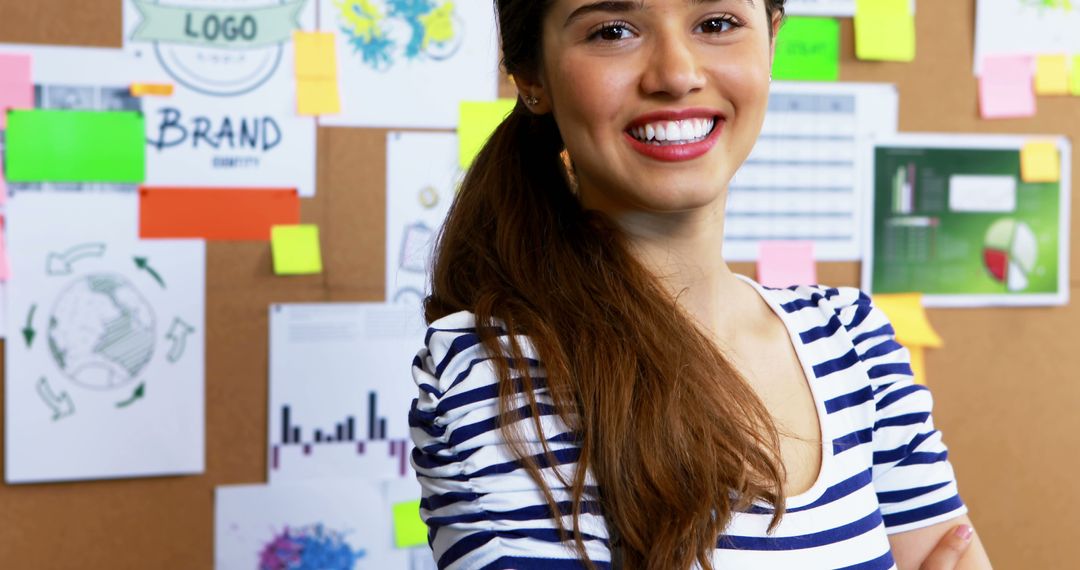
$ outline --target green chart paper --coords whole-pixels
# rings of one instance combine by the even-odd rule
[[[5,150],[6,178],[12,182],[95,182],[140,183],[144,180],[145,162],[145,135],[143,115],[138,112],[122,111],[28,110],[9,111]]]

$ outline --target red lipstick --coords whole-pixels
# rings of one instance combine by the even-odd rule
[[[633,120],[624,132],[624,136],[634,150],[649,158],[664,162],[678,162],[691,160],[706,154],[717,143],[725,122],[725,117],[717,111],[709,109],[687,109],[683,110],[661,111],[645,114]],[[689,119],[711,119],[715,121],[713,128],[705,138],[699,141],[680,144],[658,144],[640,141],[630,133],[632,129],[659,122],[688,120]]]

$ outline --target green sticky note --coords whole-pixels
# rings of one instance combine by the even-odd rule
[[[427,545],[428,528],[419,515],[420,500],[416,500],[394,504],[392,510],[396,548],[409,548]]]
[[[105,182],[138,184],[144,180],[145,166],[145,131],[143,115],[138,112],[120,111],[28,110],[10,110],[7,117],[8,121],[5,152],[6,178],[12,182]]]
[[[831,18],[820,18],[791,16],[786,18],[782,28],[776,39],[776,49],[772,72],[775,79],[784,80],[827,81],[837,81],[839,74],[840,31],[839,21]]]
[[[1071,73],[1069,87],[1071,95],[1080,96],[1080,55],[1071,57]]]
[[[910,0],[856,0],[856,13],[854,19],[857,58],[864,60],[896,61],[909,62],[914,61],[916,49],[915,22]]]
[[[516,103],[516,99],[500,99],[492,102],[461,102],[459,109],[459,124],[458,128],[459,148],[459,161],[461,168],[467,169],[493,132],[512,111]]]
[[[317,274],[322,272],[322,264],[318,225],[277,225],[271,227],[271,239],[273,263],[275,273],[279,275],[296,275]]]

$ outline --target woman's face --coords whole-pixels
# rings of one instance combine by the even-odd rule
[[[772,53],[770,27],[763,0],[555,0],[543,23],[543,65],[537,93],[542,97],[539,111],[552,110],[576,170],[581,196],[586,206],[611,213],[631,211],[674,212],[696,209],[722,200],[731,177],[750,152],[759,133],[766,111]]]

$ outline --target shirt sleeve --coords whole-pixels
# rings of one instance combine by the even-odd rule
[[[427,334],[427,345],[414,360],[412,372],[420,392],[410,411],[411,434],[415,445],[411,459],[422,489],[421,516],[429,528],[429,541],[438,569],[584,569],[572,542],[561,540],[557,524],[541,490],[513,455],[498,426],[498,391],[496,369],[476,334],[474,317],[468,313],[456,313],[433,323]],[[557,416],[544,384],[544,370],[525,342],[544,435],[556,461],[546,461],[519,378],[515,378],[520,394],[515,404],[527,452],[534,455],[560,509],[565,528],[572,531],[571,494],[554,473],[557,468],[570,482],[580,451],[567,427]],[[611,568],[606,527],[600,514],[581,514],[580,523],[588,554],[597,568]],[[587,492],[582,510],[595,510]],[[596,487],[589,477],[587,491]]]
[[[909,351],[895,340],[895,332],[885,314],[875,306],[867,295],[857,290],[849,289],[841,293],[842,297],[854,298],[853,302],[840,304],[839,317],[850,333],[857,352],[867,370],[874,396],[875,414],[873,429],[873,482],[888,534],[913,530],[946,521],[968,512],[958,493],[957,483],[941,433],[933,425],[931,393],[927,388],[914,382]]]

